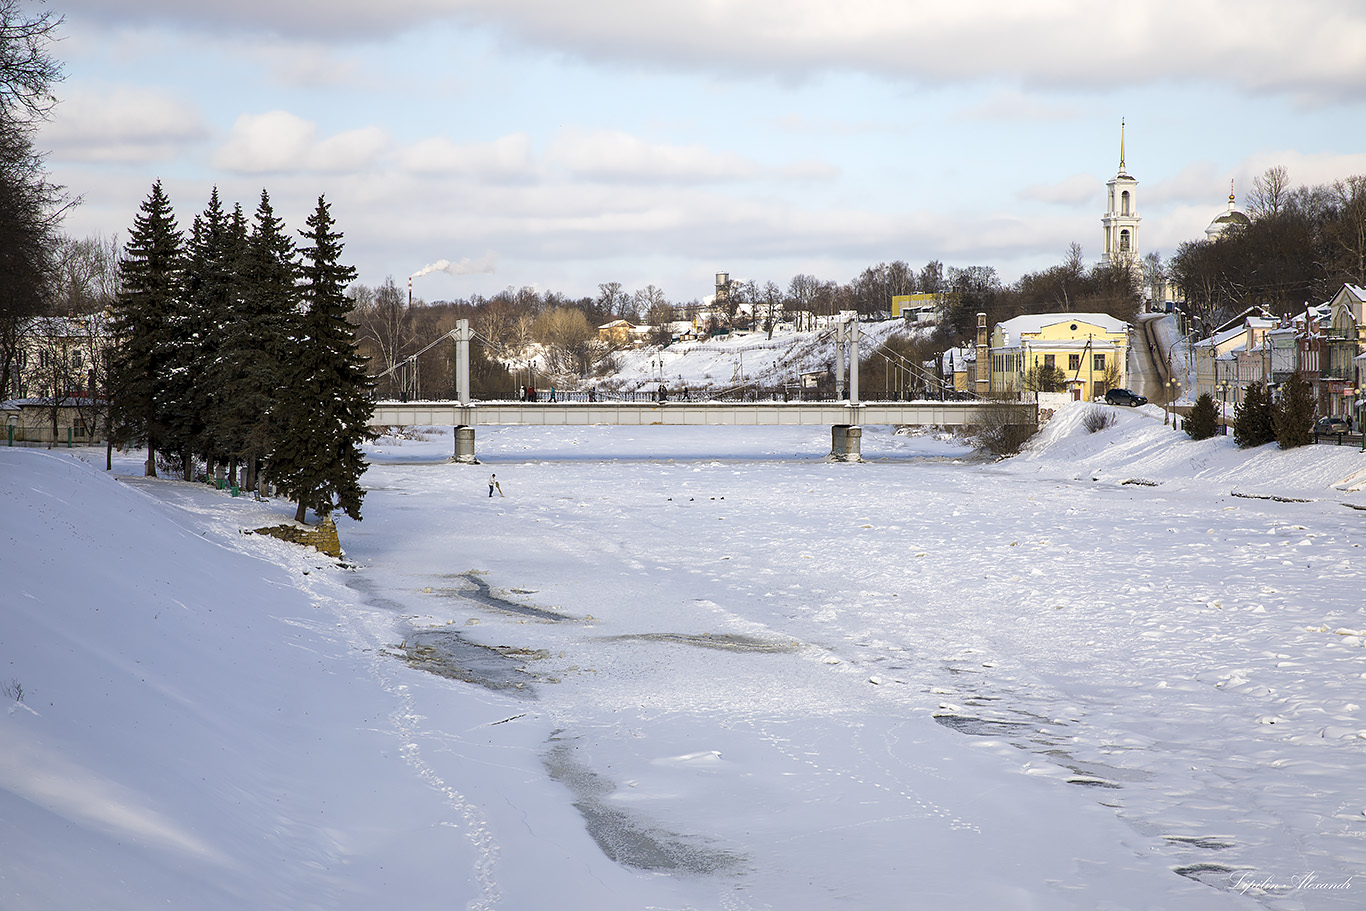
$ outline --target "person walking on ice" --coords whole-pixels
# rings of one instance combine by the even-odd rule
[[[500,497],[505,496],[497,479],[495,474],[490,475],[489,482],[489,498],[493,496],[495,490],[496,488]]]

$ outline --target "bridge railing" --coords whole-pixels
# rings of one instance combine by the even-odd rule
[[[555,389],[553,395],[549,389],[536,389],[533,397],[522,397],[475,400],[534,402],[538,404],[563,403],[621,403],[644,404],[659,402],[708,402],[726,404],[765,402],[798,403],[829,403],[843,401],[827,391],[793,385],[780,387],[739,387],[721,390],[665,388],[662,393],[658,388],[627,391],[598,389]],[[861,396],[862,402],[957,401],[972,401],[978,399],[974,394],[962,391],[929,389],[919,391],[918,395],[887,398],[876,396]],[[444,402],[454,399],[424,398],[423,401]]]

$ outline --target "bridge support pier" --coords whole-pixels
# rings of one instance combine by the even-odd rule
[[[475,427],[466,425],[459,425],[454,428],[454,451],[450,461],[455,463],[466,464],[479,464],[475,454]]]
[[[841,425],[832,426],[832,449],[829,457],[831,461],[848,461],[857,462],[861,461],[861,443],[862,427],[854,425]]]

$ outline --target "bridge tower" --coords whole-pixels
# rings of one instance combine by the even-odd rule
[[[471,400],[470,385],[470,343],[472,335],[469,319],[462,319],[457,321],[456,327],[450,334],[456,343],[456,362],[457,398],[461,406],[468,406]],[[468,425],[455,425],[454,430],[454,451],[450,461],[465,464],[479,464],[475,454],[475,427]]]
[[[860,330],[856,311],[842,311],[836,316],[835,331],[836,363],[835,370],[836,397],[842,400],[845,396],[846,364],[846,346],[848,349],[848,382],[849,400],[851,404],[857,404],[859,400],[858,367],[859,363],[858,346]]]
[[[845,391],[845,365],[846,343],[849,349],[848,370],[848,401],[851,406],[859,405],[859,360],[858,345],[860,329],[857,311],[840,311],[835,326],[836,368],[836,399],[843,399]],[[830,461],[861,461],[861,426],[852,424],[837,424],[832,426],[832,440]]]

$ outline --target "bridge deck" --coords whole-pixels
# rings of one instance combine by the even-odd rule
[[[986,411],[995,410],[991,417],[1006,423],[1037,425],[1037,408],[1034,403],[958,402],[870,402],[851,405],[846,402],[803,403],[767,402],[741,403],[703,402],[629,403],[606,402],[534,403],[488,401],[464,405],[454,402],[387,402],[376,402],[372,422],[373,426],[409,426],[442,425],[456,426],[505,425],[571,426],[588,425],[703,425],[762,426],[785,425],[914,425],[957,426],[983,423]]]

